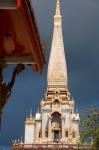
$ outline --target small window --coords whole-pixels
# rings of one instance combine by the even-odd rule
[[[41,138],[41,130],[39,133],[39,138]]]
[[[48,137],[48,131],[45,131],[45,137]]]
[[[67,138],[68,136],[68,131],[65,132],[66,136]]]
[[[72,137],[75,138],[75,132],[72,132]]]

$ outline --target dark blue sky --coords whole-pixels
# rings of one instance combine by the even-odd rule
[[[73,96],[78,107],[79,111],[85,107],[93,104],[99,107],[99,0],[61,0],[61,8],[63,19],[63,27],[64,43],[66,52],[66,56],[68,68],[69,87],[70,91]],[[47,84],[46,80],[47,70],[47,64],[49,56],[51,44],[53,27],[53,16],[55,13],[55,0],[33,0],[33,4],[37,18],[38,23],[42,38],[46,45],[45,53],[46,59],[46,65],[42,76],[38,73],[34,73],[28,66],[26,69],[17,79],[13,89],[12,95],[9,101],[4,110],[2,121],[2,127],[0,133],[0,145],[4,144],[5,145],[11,144],[12,139],[17,139],[24,135],[24,122],[26,117],[29,113],[31,108],[33,109],[33,115],[38,110],[39,104],[46,90]],[[6,81],[9,81],[11,77],[11,73],[14,67],[15,66],[10,66],[6,70],[4,74]]]

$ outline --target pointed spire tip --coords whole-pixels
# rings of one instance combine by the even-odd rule
[[[56,15],[60,15],[60,0],[56,0]]]
[[[30,111],[30,118],[32,118],[32,108]]]

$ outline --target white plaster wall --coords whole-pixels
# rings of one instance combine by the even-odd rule
[[[72,123],[72,128],[76,130],[77,133],[79,133],[79,123],[75,122],[76,123]]]
[[[25,125],[25,143],[28,144],[33,144],[35,142],[34,139],[35,129],[34,125]]]
[[[35,141],[38,137],[39,139],[39,132],[41,128],[41,121],[36,121],[36,125],[35,132]]]
[[[74,122],[76,123],[72,122],[72,129],[75,129],[76,133],[76,138],[73,138],[73,142],[74,144],[78,144],[80,136],[79,133],[79,122]]]
[[[67,105],[61,105],[61,109],[69,109],[69,106]]]
[[[71,125],[71,121],[70,112],[69,114],[68,112],[64,114],[65,118],[65,128],[68,128],[69,129]]]
[[[47,124],[48,118],[48,113],[42,113],[42,128],[45,129]]]

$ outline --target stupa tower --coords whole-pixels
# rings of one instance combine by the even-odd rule
[[[70,94],[68,90],[68,82],[67,67],[65,55],[64,44],[63,40],[62,27],[62,18],[60,8],[60,0],[57,0],[56,5],[56,12],[54,18],[54,26],[52,42],[50,55],[49,59],[48,68],[47,80],[48,84],[47,93],[47,99],[45,100],[49,101],[49,99],[52,101],[50,97],[52,96],[51,94],[52,92],[52,94],[56,92],[59,97],[60,95],[61,102],[69,103],[70,98]],[[73,104],[73,101],[72,102]]]
[[[79,134],[79,123],[80,119],[79,114],[78,112],[75,112],[75,104],[73,98],[71,98],[70,93],[68,89],[68,83],[67,68],[65,55],[63,39],[62,30],[62,17],[60,13],[60,0],[57,0],[56,7],[56,12],[54,18],[54,28],[52,42],[51,50],[48,67],[47,81],[48,83],[47,89],[45,94],[44,99],[42,99],[40,106],[40,112],[36,113],[35,117],[33,119],[32,117],[28,118],[27,119],[25,123],[25,144],[33,144],[38,143],[36,144],[45,143],[51,143],[74,144],[78,144],[80,135]]]
[[[60,0],[57,0],[56,9],[56,13],[54,17],[54,27],[52,43],[50,56],[49,60],[48,69],[48,88],[51,88],[53,85],[53,88],[65,88],[67,90],[68,79],[67,74],[67,68],[65,55],[64,48],[63,38],[62,31],[62,17],[60,13]]]

